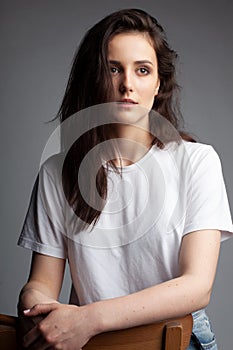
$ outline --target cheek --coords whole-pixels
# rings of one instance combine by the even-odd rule
[[[151,91],[152,91],[153,98],[158,95],[159,87],[160,86],[159,82],[154,82],[153,87]]]
[[[137,85],[137,90],[141,92],[140,93],[141,95],[149,97],[149,96],[153,95],[153,94],[155,90],[155,85],[150,82],[146,81],[139,81],[139,83]]]
[[[119,84],[117,80],[118,79],[112,79],[113,93],[117,93],[117,92],[119,89]]]
[[[149,100],[153,99],[156,94],[157,89],[156,88],[155,84],[154,83],[152,84],[147,84],[142,91],[143,91],[143,93],[146,98],[146,95],[148,100]]]

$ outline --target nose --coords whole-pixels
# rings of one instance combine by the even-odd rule
[[[133,92],[133,80],[130,72],[125,72],[122,74],[122,78],[119,85],[119,90],[121,93],[132,92]]]

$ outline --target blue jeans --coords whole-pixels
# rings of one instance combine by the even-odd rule
[[[191,338],[190,344],[187,350],[218,350],[215,335],[212,330],[210,322],[208,317],[204,310],[200,310],[192,314],[193,318],[193,334]]]

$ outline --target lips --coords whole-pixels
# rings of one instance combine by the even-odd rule
[[[131,99],[122,99],[118,101],[118,103],[123,104],[130,104],[130,105],[134,104],[138,104],[138,103]]]

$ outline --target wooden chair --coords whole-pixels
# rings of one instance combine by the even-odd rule
[[[83,350],[183,350],[187,349],[191,338],[193,320],[191,314],[180,318],[172,319],[152,324],[135,327],[123,330],[102,333],[92,338],[83,348]],[[19,350],[21,349],[17,341],[17,331],[18,321],[17,317],[0,314],[0,350]]]
[[[16,333],[17,327],[17,317],[0,314],[0,349],[3,350],[17,350],[21,349],[17,346],[17,331]]]

